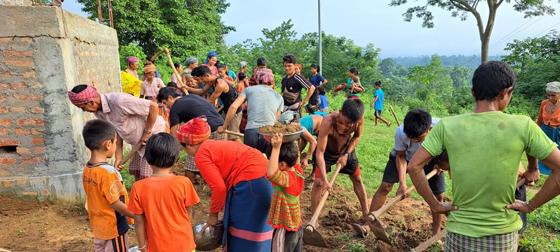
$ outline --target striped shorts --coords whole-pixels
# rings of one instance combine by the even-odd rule
[[[113,239],[109,240],[103,240],[95,238],[94,239],[94,251],[97,252],[128,252],[129,248],[128,239],[128,233],[119,236]]]
[[[199,171],[196,166],[194,157],[187,155],[187,156],[185,160],[185,170],[195,172],[199,172]],[[221,134],[216,131],[215,131],[210,134],[209,139],[216,140],[227,140],[226,138],[226,134]]]
[[[129,168],[129,174],[136,176],[139,176],[139,179],[143,179],[151,176],[153,172],[147,161],[144,157],[142,157],[137,153],[136,152],[130,161]]]
[[[458,234],[454,233],[448,233],[445,239],[444,251],[449,252],[484,251],[516,252],[518,247],[518,232],[513,232],[507,234],[495,235],[480,237],[471,237]]]

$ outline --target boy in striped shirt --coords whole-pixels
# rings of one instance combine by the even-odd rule
[[[272,183],[274,190],[268,222],[274,229],[272,252],[289,252],[302,251],[303,245],[302,239],[304,234],[300,228],[302,223],[300,212],[300,208],[299,195],[303,192],[304,181],[303,172],[301,167],[298,163],[299,155],[298,148],[295,142],[282,143],[282,134],[276,134],[271,140],[271,145],[266,151],[269,161],[267,172],[267,179]]]

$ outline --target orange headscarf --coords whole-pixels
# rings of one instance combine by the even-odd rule
[[[195,118],[182,125],[177,131],[177,136],[180,142],[190,145],[195,145],[201,143],[209,137],[211,133],[211,128],[207,121],[206,117],[198,117],[200,118]]]

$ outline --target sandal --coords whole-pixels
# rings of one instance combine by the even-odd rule
[[[354,223],[353,222],[352,226],[354,229],[358,234],[360,236],[363,238],[366,238],[368,234],[367,230],[362,226],[360,224]]]
[[[391,125],[391,123],[387,124],[387,127],[390,127]]]

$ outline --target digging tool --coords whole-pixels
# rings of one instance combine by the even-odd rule
[[[223,110],[224,106],[223,105],[217,109],[218,114],[219,113]],[[227,111],[226,112],[227,114]]]
[[[329,195],[329,191],[326,191],[323,195],[309,223],[304,225],[304,229],[303,240],[304,244],[314,246],[327,248],[327,244],[321,234],[314,225],[318,220],[320,213]],[[337,164],[336,169],[331,179],[330,184],[333,185],[338,174],[342,167],[340,164]]]
[[[117,164],[117,168],[118,167],[125,164],[132,158],[135,153],[143,147],[143,144],[141,143],[139,143],[131,150],[127,156],[123,158],[123,160],[118,163],[120,164]]]
[[[436,242],[443,238],[447,233],[445,229],[443,229],[435,235],[416,247],[412,249],[411,248],[411,252],[420,252],[425,250],[435,243]],[[524,177],[517,182],[516,187],[517,188],[521,187],[525,182],[526,181]]]
[[[241,137],[244,137],[244,134],[238,132],[228,131],[230,130],[225,130],[225,133],[228,134]]]
[[[393,115],[396,121],[398,127],[399,125],[400,127],[400,123],[396,114],[394,111],[393,107],[392,106],[391,104],[390,107],[390,108]]]
[[[391,245],[391,243],[385,232],[385,228],[381,222],[378,218],[394,205],[403,199],[404,195],[398,195],[392,199],[386,204],[376,211],[372,213],[370,213],[369,217],[370,223],[369,221],[370,228],[373,232],[377,238]],[[436,168],[426,175],[426,179],[431,179],[437,172]],[[406,195],[410,194],[415,188],[414,186],[410,186],[405,192]]]
[[[183,84],[181,75],[179,74],[174,66],[174,64],[171,58],[168,48],[165,48],[164,50],[166,54],[167,58],[174,73],[177,78],[178,81],[181,86],[181,90],[186,94],[184,95],[188,95],[189,93],[185,87],[185,85]]]

